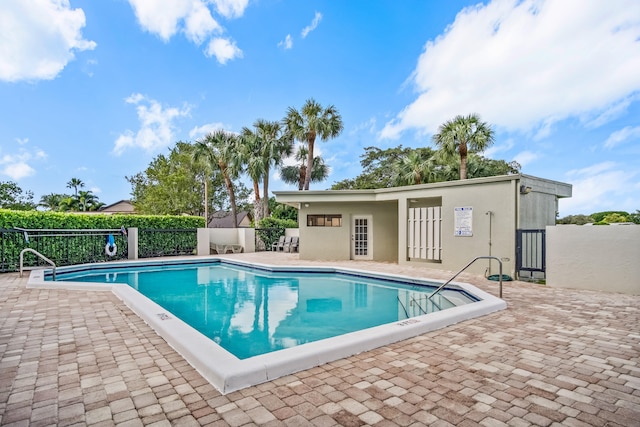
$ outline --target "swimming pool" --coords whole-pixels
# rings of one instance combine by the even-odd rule
[[[57,269],[58,281],[47,281],[44,270],[32,271],[29,287],[111,290],[142,318],[222,393],[232,391],[408,338],[460,321],[505,308],[505,302],[469,285],[454,283],[446,298],[436,300],[440,304],[449,300],[449,309],[421,315],[428,305],[417,306],[416,302],[425,299],[419,292],[427,282],[416,279],[327,267],[278,267],[263,265],[248,265],[242,262],[207,257],[202,259],[182,259],[169,261],[120,262],[65,267]],[[170,272],[180,275],[195,275],[194,294],[177,296],[174,288],[153,278],[157,271]],[[237,314],[221,313],[221,307],[208,304],[208,300],[225,299],[233,288],[233,295],[246,294],[241,303],[236,299],[232,305],[243,307]],[[342,293],[328,294],[326,286],[327,275],[336,275],[343,288]],[[356,311],[368,305],[381,312],[381,303],[390,309],[382,316],[364,315],[356,317]],[[216,322],[213,329],[227,329],[228,334],[216,337],[199,327],[208,322]],[[222,347],[229,343],[258,348],[257,353]],[[306,337],[291,333],[291,327],[298,323],[307,331]],[[181,299],[186,300],[186,316],[174,302]],[[355,330],[344,330],[343,325],[350,323],[358,324]],[[336,321],[321,327],[317,326],[327,317]],[[102,283],[86,276],[88,271],[99,276]],[[347,311],[346,320],[338,320],[336,313]],[[293,277],[297,284],[293,287],[282,284]],[[373,317],[379,317],[377,324],[366,323]],[[188,318],[190,311],[196,314],[196,322]],[[275,299],[277,293],[284,294],[284,298]],[[177,276],[167,282],[181,281]],[[258,335],[265,335],[266,339],[258,340]],[[355,322],[361,316],[365,323]],[[138,273],[131,273],[131,269],[139,269]],[[199,303],[199,310],[192,310]],[[64,281],[73,278],[76,282]],[[123,283],[133,278],[132,283]]]
[[[157,267],[111,268],[106,272],[93,269],[68,270],[57,275],[57,280],[68,282],[118,283],[127,284],[239,358],[243,359],[389,323],[478,301],[464,290],[445,290],[428,299],[438,286],[412,285],[396,280],[364,277],[346,273],[333,273],[294,271],[283,273],[216,262],[191,265],[177,264]]]

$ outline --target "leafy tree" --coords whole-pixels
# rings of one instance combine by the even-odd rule
[[[196,141],[194,146],[195,152],[194,159],[204,158],[209,161],[211,165],[217,167],[218,171],[222,175],[229,198],[234,225],[237,229],[237,206],[233,180],[238,178],[242,168],[240,162],[242,157],[238,154],[239,150],[239,137],[232,133],[222,130],[218,130],[208,134],[203,139]]]
[[[305,159],[307,158],[307,149],[303,146],[299,146],[295,158],[301,164],[297,165],[283,166],[280,171],[282,180],[286,183],[291,184],[298,184],[298,189],[303,191],[307,176],[307,167]],[[320,182],[326,180],[330,171],[329,168],[320,156],[315,156],[313,160],[313,167],[311,171],[310,178],[310,182]]]
[[[630,221],[635,223],[636,224],[640,224],[640,210],[636,210],[636,212],[634,213],[629,214],[629,219]]]
[[[559,219],[555,222],[558,224],[565,224],[582,225],[594,222],[590,216],[582,214],[576,215],[569,215]]]
[[[364,148],[365,153],[360,156],[361,160],[360,163],[363,169],[362,173],[355,178],[337,182],[331,188],[335,190],[344,189],[366,189],[387,188],[395,186],[396,178],[397,175],[393,165],[397,164],[403,157],[408,155],[414,150],[400,146],[383,150],[377,147],[372,146]],[[429,152],[433,153],[432,149],[427,149]]]
[[[468,116],[457,115],[453,120],[447,121],[440,126],[437,133],[433,136],[433,141],[442,151],[445,158],[451,158],[458,155],[460,159],[460,179],[467,179],[467,159],[470,152],[480,152],[491,146],[494,141],[494,133],[491,127],[484,122],[482,122],[477,114],[472,114]]]
[[[314,146],[317,136],[322,141],[337,137],[343,131],[343,124],[341,116],[335,106],[331,105],[324,108],[313,99],[308,99],[305,103],[300,111],[289,106],[284,122],[288,132],[297,140],[305,144],[308,151],[306,170],[313,170],[314,164]],[[312,178],[312,174],[306,174],[303,189],[308,190]]]
[[[193,157],[194,145],[179,141],[170,151],[168,156],[159,155],[153,159],[145,170],[125,179],[131,184],[132,203],[136,206],[136,211],[142,214],[175,215],[189,214],[195,216],[203,216],[205,203],[205,195],[198,183],[210,182],[206,197],[207,206],[215,205],[219,209],[224,209],[226,193],[221,177],[212,173],[209,163],[195,161]]]
[[[335,190],[344,189],[366,189],[383,188],[420,183],[448,181],[457,179],[459,175],[459,163],[449,158],[449,164],[431,148],[405,148],[401,146],[384,150],[374,147],[366,147],[360,162],[363,168],[363,173],[352,179],[348,179],[335,183],[331,188]],[[476,154],[470,154],[468,158],[469,169],[469,177],[474,178],[519,173],[520,165],[516,162],[488,159]],[[426,169],[419,169],[422,161]],[[416,171],[420,172],[419,179],[416,179]],[[410,167],[413,162],[414,168]]]
[[[604,222],[609,224],[613,223],[630,222],[629,219],[629,215],[627,214],[615,213],[610,213],[602,219],[602,222]]]
[[[269,200],[270,209],[272,218],[286,220],[291,220],[297,223],[298,219],[298,210],[292,206],[280,203],[276,201],[275,197],[270,197]]]
[[[0,181],[0,208],[15,210],[33,210],[37,207],[33,200],[33,191],[23,191],[15,182],[9,181]]]
[[[488,159],[476,153],[471,153],[468,155],[467,168],[467,178],[480,178],[485,177],[520,173],[521,165],[515,161],[508,162],[501,160]],[[456,162],[445,166],[449,168],[447,171],[441,171],[442,177],[441,181],[446,181],[455,180],[459,173],[460,163]]]
[[[272,217],[268,217],[263,219],[257,224],[258,228],[298,228],[298,222],[290,219],[281,219]]]
[[[604,222],[602,221],[608,222],[612,222],[604,220],[608,217],[615,219],[620,219],[618,218],[623,217],[626,219],[622,221],[612,221],[615,222],[627,222],[629,215],[626,211],[605,211],[603,212],[597,212],[590,215],[595,223]],[[617,214],[617,216],[612,216],[613,214]]]

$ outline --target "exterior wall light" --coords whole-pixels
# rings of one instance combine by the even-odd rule
[[[525,194],[529,194],[531,192],[532,188],[528,186],[522,185],[520,187],[520,194],[525,195]]]

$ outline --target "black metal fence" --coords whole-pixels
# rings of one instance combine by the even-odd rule
[[[542,272],[546,272],[546,230],[542,229],[528,229],[530,230],[519,229],[516,235],[516,271]]]
[[[23,249],[30,248],[40,253],[51,260],[58,266],[119,260],[128,258],[128,244],[127,237],[119,230],[62,230],[52,229],[44,230],[4,229],[0,232],[0,259],[0,272],[19,271],[20,253]],[[48,266],[42,259],[30,252],[26,252],[23,257],[23,265],[27,267]]]
[[[22,249],[26,248],[24,233],[18,230],[12,229],[0,229],[0,272],[10,272],[19,270],[19,255]]]
[[[264,251],[271,251],[274,243],[278,242],[279,238],[285,234],[285,228],[272,227],[274,228],[255,228],[255,252]]]
[[[188,255],[196,255],[197,251],[197,229],[142,229],[139,231],[138,250],[138,257],[143,258]]]
[[[0,272],[15,272],[20,270],[20,252],[27,247],[33,249],[52,261],[58,266],[129,259],[128,236],[119,230],[80,230],[58,229],[42,230],[0,229]],[[138,237],[138,258],[187,255],[195,255],[197,251],[197,229],[140,229]],[[25,252],[23,256],[23,265],[28,268],[32,267],[49,266],[46,262],[31,252]]]

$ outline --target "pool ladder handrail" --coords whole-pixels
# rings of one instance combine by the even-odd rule
[[[24,248],[20,253],[19,259],[20,265],[20,277],[22,277],[24,268],[23,257],[25,252],[29,252],[33,253],[40,258],[51,265],[53,267],[53,271],[52,276],[54,282],[56,279],[56,266],[54,262],[37,251],[31,248]]]
[[[476,261],[480,259],[493,259],[498,261],[499,265],[499,297],[502,298],[502,292],[503,284],[502,275],[503,277],[502,270],[502,261],[498,257],[492,256],[478,256],[471,261],[461,269],[448,280],[437,288],[437,289],[427,297],[430,299],[435,295],[440,292],[443,288],[456,278],[462,272]]]

